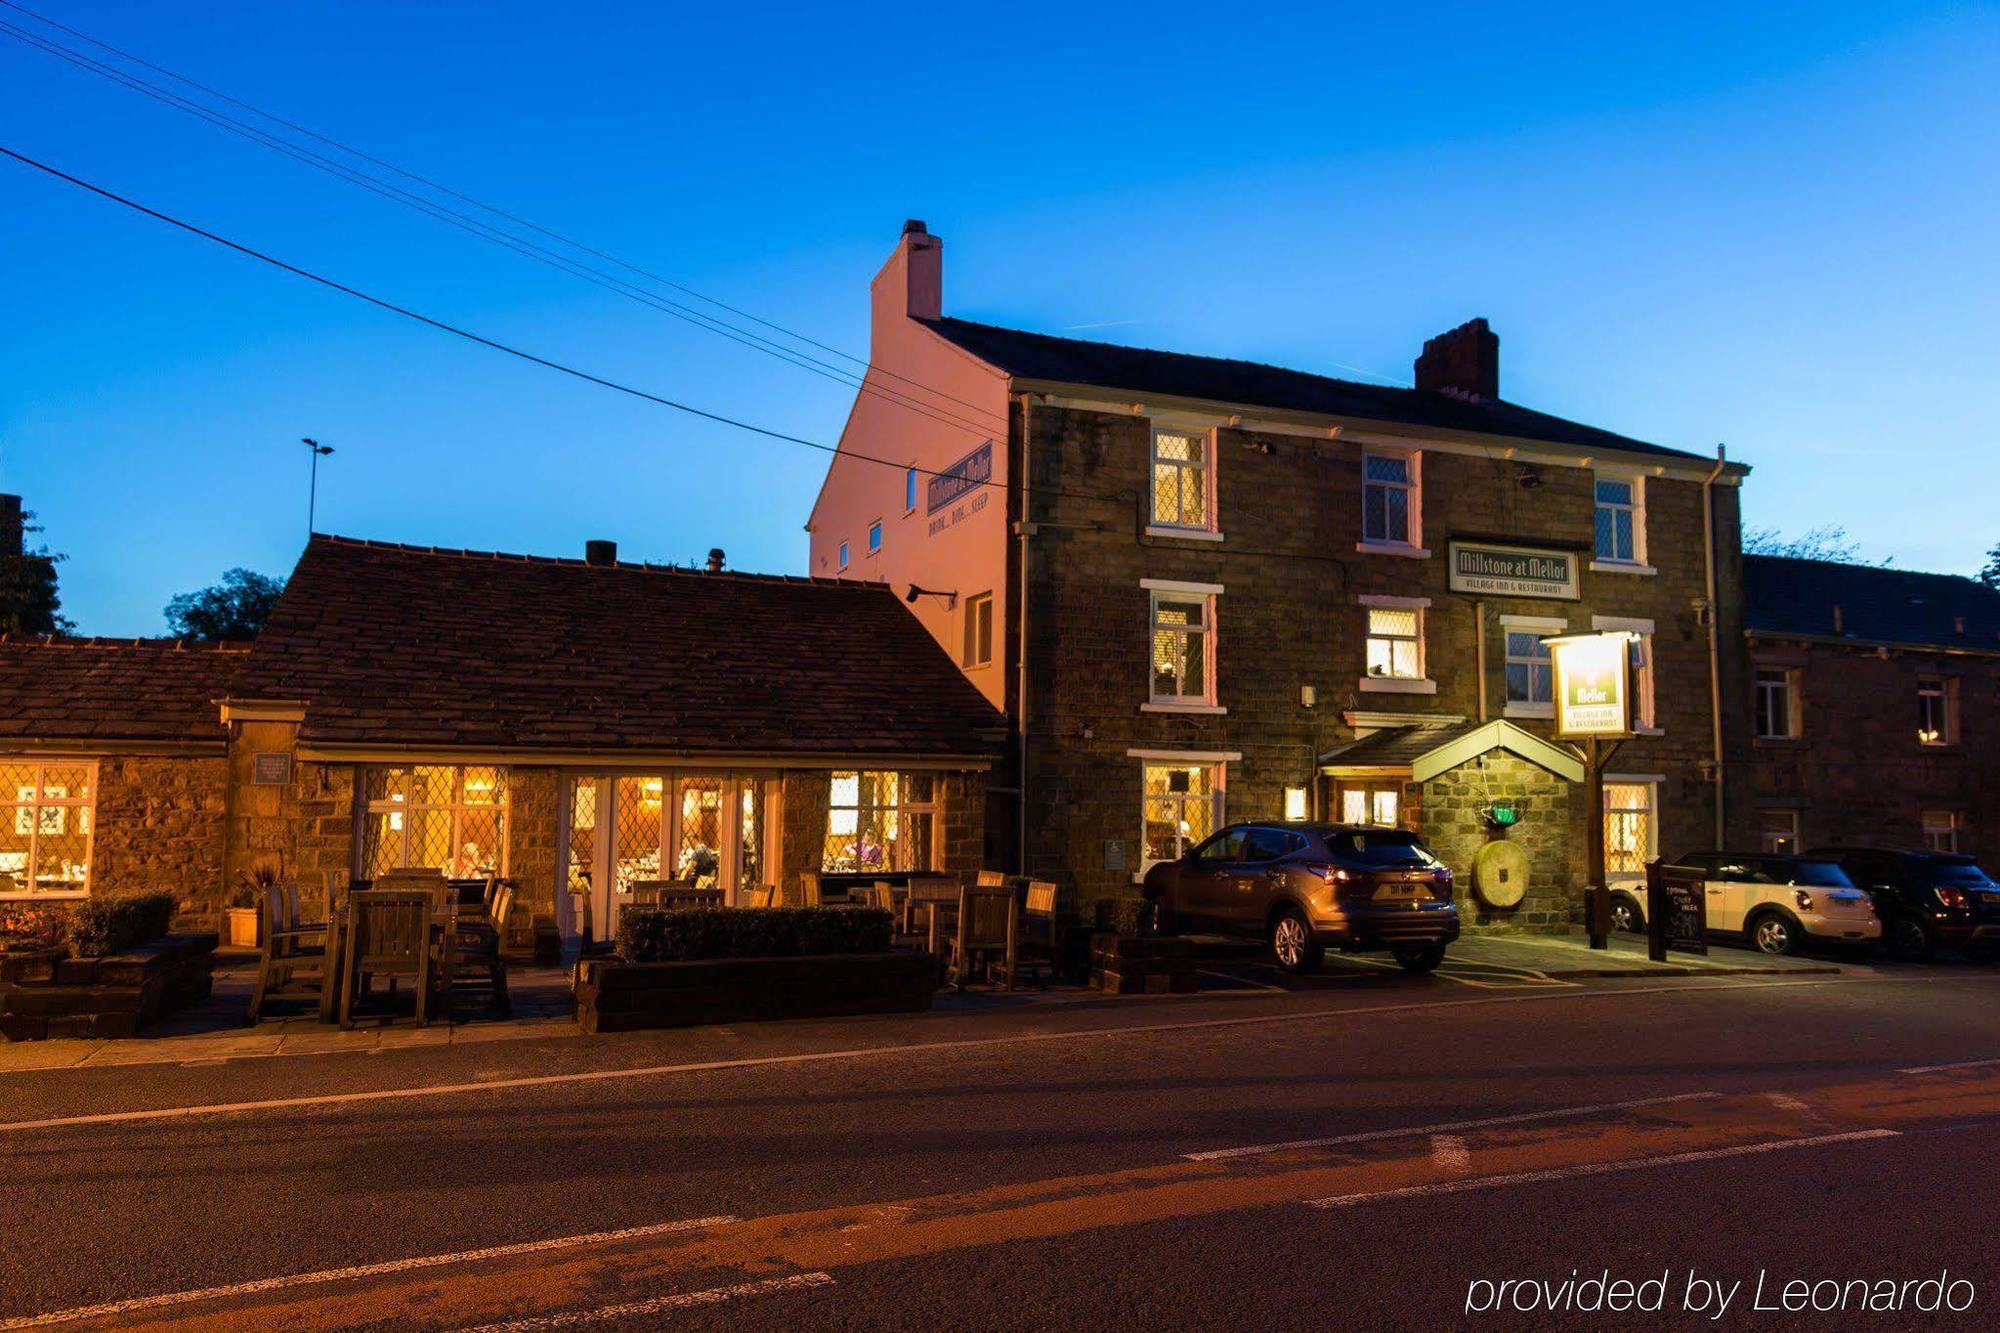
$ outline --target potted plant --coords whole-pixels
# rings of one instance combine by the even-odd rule
[[[264,893],[278,882],[277,871],[270,866],[259,866],[242,874],[225,910],[226,929],[225,940],[230,947],[257,948],[261,941]]]

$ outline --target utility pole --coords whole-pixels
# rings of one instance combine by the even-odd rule
[[[315,528],[316,508],[317,466],[319,459],[334,452],[332,447],[319,444],[316,440],[309,438],[302,438],[300,442],[308,448],[311,460],[310,465],[308,527],[308,539],[312,536]]]

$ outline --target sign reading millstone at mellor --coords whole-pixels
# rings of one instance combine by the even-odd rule
[[[1577,600],[1580,596],[1577,555],[1571,551],[1454,540],[1449,543],[1449,587],[1454,591],[1514,597]]]

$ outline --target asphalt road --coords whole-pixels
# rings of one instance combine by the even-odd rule
[[[1521,1280],[1658,1279],[1664,1311],[1627,1314],[1638,1325],[1714,1323],[1684,1309],[1689,1277],[1740,1282],[1724,1324],[1790,1327],[1839,1315],[1750,1308],[1780,1302],[1785,1281],[1957,1279],[1971,1285],[1966,1313],[1924,1312],[1928,1290],[1903,1287],[1883,1326],[1994,1324],[2000,1307],[2000,1247],[1990,1227],[2000,1128],[2000,970],[1942,966],[1791,980],[1606,981],[1508,990],[1390,974],[1272,994],[1106,1005],[1025,1005],[981,1012],[666,1034],[0,1076],[0,1329],[15,1321],[231,1327],[994,1327],[1605,1325],[1619,1316],[1517,1310]]]

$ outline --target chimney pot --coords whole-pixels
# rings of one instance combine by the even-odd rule
[[[927,225],[923,220],[915,219],[910,219],[905,222],[903,229],[904,234],[927,234]]]
[[[615,541],[603,539],[589,539],[585,545],[585,562],[592,565],[611,565],[617,562],[617,545]]]
[[[1498,337],[1492,332],[1486,319],[1481,316],[1427,340],[1414,365],[1415,386],[1420,390],[1468,395],[1487,400],[1498,399]]]
[[[721,548],[712,548],[708,554],[708,572],[717,573],[723,572],[725,565],[725,551]]]
[[[0,494],[0,557],[17,557],[24,553],[25,527],[22,497],[14,494]]]

